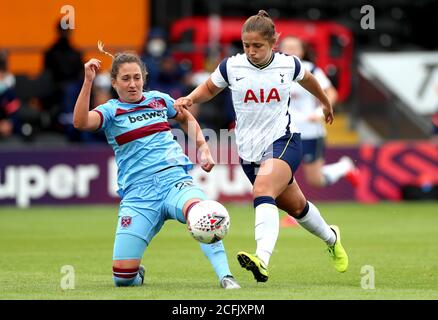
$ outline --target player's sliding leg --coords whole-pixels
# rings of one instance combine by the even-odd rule
[[[114,245],[113,260],[113,278],[115,286],[139,286],[143,284],[144,280],[145,271],[144,267],[140,265],[142,255],[147,245],[146,241],[136,236],[129,234],[117,234]]]
[[[201,249],[211,264],[219,280],[221,286],[226,289],[238,289],[241,287],[234,278],[230,270],[226,253],[222,240],[212,244],[208,244],[200,243]],[[185,203],[182,210],[186,221],[191,209],[198,203],[203,200],[199,198],[192,198],[184,202]],[[199,196],[199,195],[192,194],[191,196]],[[205,199],[205,196],[201,197]]]
[[[237,289],[241,287],[234,278],[230,270],[224,246],[222,241],[217,242],[212,244],[208,244],[200,243],[201,248],[205,255],[208,259],[213,267],[222,287],[226,289]]]
[[[188,175],[186,174],[181,177],[180,181],[176,181],[174,185],[166,198],[166,202],[165,205],[168,219],[173,219],[185,224],[191,208],[201,201],[206,199],[204,192],[199,188],[193,185],[193,179]],[[229,268],[226,252],[221,240],[220,242],[213,244],[201,244],[201,248],[211,264],[220,282],[221,287],[225,289],[238,289],[241,287],[234,278]]]
[[[146,248],[153,238],[160,230],[164,223],[164,218],[157,215],[157,210],[151,208],[149,202],[142,203],[138,198],[145,195],[135,193],[129,197],[125,195],[125,199],[121,202],[113,252],[113,278],[116,286],[138,286],[143,284],[145,274],[144,267],[140,263]]]
[[[141,265],[139,260],[122,260],[123,263],[119,263],[122,261],[113,261],[113,281],[116,286],[139,286],[143,284],[144,280],[145,268]]]
[[[335,269],[340,272],[345,272],[348,267],[348,257],[341,243],[339,230],[336,226],[330,227],[325,221],[321,215],[317,207],[312,204],[311,202],[306,200],[295,180],[276,200],[279,207],[290,215],[294,217],[299,224],[308,231],[318,237],[326,243],[334,265]]]

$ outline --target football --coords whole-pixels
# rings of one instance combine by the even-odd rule
[[[208,244],[214,243],[223,239],[229,231],[230,225],[230,219],[228,211],[223,205],[216,201],[212,200],[205,200],[207,201],[202,201],[193,206],[189,212],[187,220],[187,227],[193,238],[200,242]]]

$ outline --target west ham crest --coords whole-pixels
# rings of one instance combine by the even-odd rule
[[[121,219],[121,227],[123,228],[127,228],[131,224],[132,218],[131,216],[123,216]]]

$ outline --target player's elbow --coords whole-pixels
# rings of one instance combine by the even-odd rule
[[[205,87],[204,92],[206,93],[207,97],[207,101],[211,99],[221,92],[223,89],[223,88],[216,87],[210,77],[204,84]]]
[[[87,123],[85,121],[78,119],[73,119],[73,127],[78,130],[83,131],[87,129]]]
[[[73,127],[78,130],[81,130],[83,128],[83,124],[78,118],[77,120],[74,116],[73,121]]]

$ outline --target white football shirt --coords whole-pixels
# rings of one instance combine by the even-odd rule
[[[239,54],[223,60],[211,75],[212,82],[219,88],[230,87],[232,99],[236,115],[236,126],[235,130],[238,153],[243,160],[250,161],[260,161],[263,154],[274,141],[288,133],[299,132],[292,121],[289,108],[290,94],[293,82],[302,80],[306,71],[297,57],[275,52],[269,63],[262,67],[258,67],[250,62],[245,54]]]
[[[322,111],[320,108],[321,103],[318,99],[296,82],[292,86],[291,97],[290,111],[298,130],[301,134],[301,139],[314,139],[322,137],[325,137],[326,133],[325,125],[323,121],[310,121],[309,118],[311,115]],[[325,90],[333,85],[321,69],[311,62],[302,60],[302,65],[304,68],[313,74],[323,90]]]

